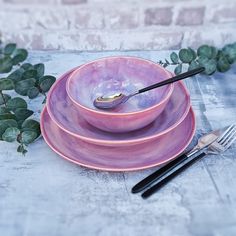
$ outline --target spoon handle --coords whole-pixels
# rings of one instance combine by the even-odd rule
[[[153,89],[159,87],[184,79],[200,73],[204,71],[205,69],[204,67],[200,67],[195,69],[194,69],[184,73],[178,75],[168,79],[152,85],[145,88],[139,90],[138,93],[142,93]]]

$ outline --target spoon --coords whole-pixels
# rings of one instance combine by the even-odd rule
[[[99,97],[94,100],[94,106],[100,109],[112,109],[124,103],[129,99],[134,96],[153,89],[184,79],[200,73],[204,71],[205,69],[204,67],[201,67],[194,69],[184,73],[178,75],[168,79],[149,86],[139,90],[131,94],[127,95],[120,93],[119,93],[109,96],[104,97],[104,96]]]

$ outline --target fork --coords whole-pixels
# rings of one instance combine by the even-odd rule
[[[182,165],[178,167],[175,171],[171,173],[166,177],[160,180],[154,185],[147,190],[141,195],[144,199],[149,197],[161,188],[180,173],[186,169],[197,161],[204,157],[204,156],[209,154],[216,155],[220,154],[227,150],[233,143],[236,139],[236,125],[231,125],[221,136],[199,155],[197,157],[195,156],[192,158],[188,160]]]

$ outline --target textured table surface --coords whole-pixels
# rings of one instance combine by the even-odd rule
[[[69,236],[76,235],[139,236],[144,235],[173,236],[236,236],[236,145],[222,155],[216,156],[209,156],[200,161],[183,173],[148,200],[144,200],[138,195],[129,193],[133,185],[157,168],[129,173],[110,173],[87,169],[68,162],[62,159],[49,148],[44,141],[41,139],[29,147],[29,151],[26,157],[19,156],[16,152],[16,144],[0,143],[0,236]],[[236,122],[236,67],[224,75],[218,73],[213,77],[200,77],[186,81],[186,85],[190,89],[192,104],[197,117],[197,132],[201,133]],[[31,52],[29,60],[33,63],[43,62],[46,66],[47,73],[57,76],[75,66],[94,59],[110,55],[132,55],[139,56],[156,61],[168,56],[170,52],[140,52],[72,53],[44,52]],[[30,102],[30,107],[40,113],[42,97]]]

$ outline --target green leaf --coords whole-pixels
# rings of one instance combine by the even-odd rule
[[[216,64],[217,66],[216,60],[212,59],[210,59],[206,64],[205,62],[204,68],[205,66],[205,70],[204,73],[208,75],[212,75],[216,70]]]
[[[33,131],[37,133],[37,135],[38,137],[41,133],[40,126],[39,122],[36,121],[32,119],[28,119],[24,121],[22,125],[22,130],[25,131]]]
[[[10,113],[8,109],[5,107],[0,107],[0,115],[7,114],[9,114]]]
[[[214,59],[216,58],[218,53],[218,49],[217,48],[212,46],[211,49],[211,58]]]
[[[8,79],[0,79],[0,90],[10,90],[14,89],[14,82],[13,84],[12,80]]]
[[[39,92],[38,88],[34,87],[33,87],[31,88],[27,91],[27,94],[30,99],[33,99],[37,97],[39,93]]]
[[[194,58],[192,52],[190,50],[186,49],[181,49],[179,52],[179,56],[180,60],[184,63],[190,63],[193,59]]]
[[[0,139],[2,138],[2,134],[4,133],[7,128],[12,127],[18,127],[18,125],[16,121],[17,120],[10,119],[6,119],[8,120],[0,120]]]
[[[21,66],[21,68],[25,70],[29,70],[34,69],[34,66],[32,64],[28,63],[23,63]]]
[[[178,75],[182,72],[182,64],[180,64],[175,68],[174,72],[177,76]]]
[[[192,61],[189,66],[188,69],[188,71],[195,69],[199,67],[199,65],[196,61]]]
[[[34,66],[34,67],[37,72],[37,78],[41,78],[44,74],[45,70],[44,64],[40,63],[35,65]]]
[[[10,113],[5,113],[7,114],[0,114],[0,120],[14,119],[15,121],[16,117],[15,115]]]
[[[210,47],[207,45],[203,45],[199,47],[197,51],[198,56],[200,56],[205,57],[209,59],[212,58],[212,51],[211,47]]]
[[[176,64],[179,62],[177,53],[173,52],[172,52],[170,56],[172,62]]]
[[[28,54],[27,50],[23,49],[16,49],[13,54],[13,60],[12,58],[13,64],[14,65],[20,64],[18,63],[25,61],[28,55]]]
[[[40,77],[40,81],[41,80],[40,84],[39,84],[42,91],[45,92],[49,91],[49,90],[53,84],[56,80],[56,78],[52,76],[48,76],[44,76],[44,79],[42,81]],[[45,78],[46,77],[46,80]]]
[[[2,96],[0,93],[0,105],[3,105],[4,104],[4,100],[6,101],[7,102],[11,97],[11,96],[7,94],[3,94],[3,96],[2,98]],[[5,98],[3,99],[3,97]]]
[[[10,43],[6,45],[4,49],[4,54],[9,55],[11,55],[14,51],[16,48],[16,44],[14,43]]]
[[[29,131],[23,131],[21,134],[21,142],[27,145],[28,144],[33,142],[37,137],[37,133],[33,131],[27,130]]]
[[[217,63],[217,70],[220,72],[225,72],[229,70],[230,69],[230,65],[226,57],[222,55],[219,59]]]
[[[199,65],[204,67],[206,63],[207,64],[209,60],[207,57],[203,56],[199,56],[198,59],[198,61]]]
[[[31,70],[27,70],[23,73],[22,77],[25,79],[35,78],[37,75],[37,70],[33,69],[29,69]]]
[[[24,72],[24,69],[20,68],[16,70],[10,74],[9,74],[7,78],[10,79],[15,83],[21,81],[23,79],[22,76]]]
[[[15,109],[14,113],[15,113],[17,120],[24,120],[31,116],[34,112],[31,110],[30,110],[23,108],[18,108],[16,109]]]
[[[7,104],[7,108],[13,111],[15,111],[15,109],[20,108],[27,108],[27,104],[25,100],[19,97],[14,97],[16,98],[13,98],[9,100],[8,100]]]
[[[23,96],[26,96],[29,89],[35,86],[35,84],[36,80],[32,78],[31,79],[27,79],[23,80],[20,81],[15,84],[15,89],[16,93],[17,93]]]
[[[228,44],[230,45],[226,45],[223,49],[223,51],[229,63],[232,64],[236,61],[236,47],[235,49],[233,44]]]
[[[193,57],[193,61],[194,60],[197,58],[197,54],[195,50],[189,47],[188,48],[188,49],[191,53]]]
[[[11,58],[7,56],[8,57],[1,58],[0,61],[0,73],[7,73],[11,71],[12,70],[12,66],[13,66],[12,60]]]
[[[20,130],[18,128],[14,127],[9,127],[9,129],[8,127],[2,135],[2,139],[5,141],[10,142],[16,141],[17,137],[20,133]]]

